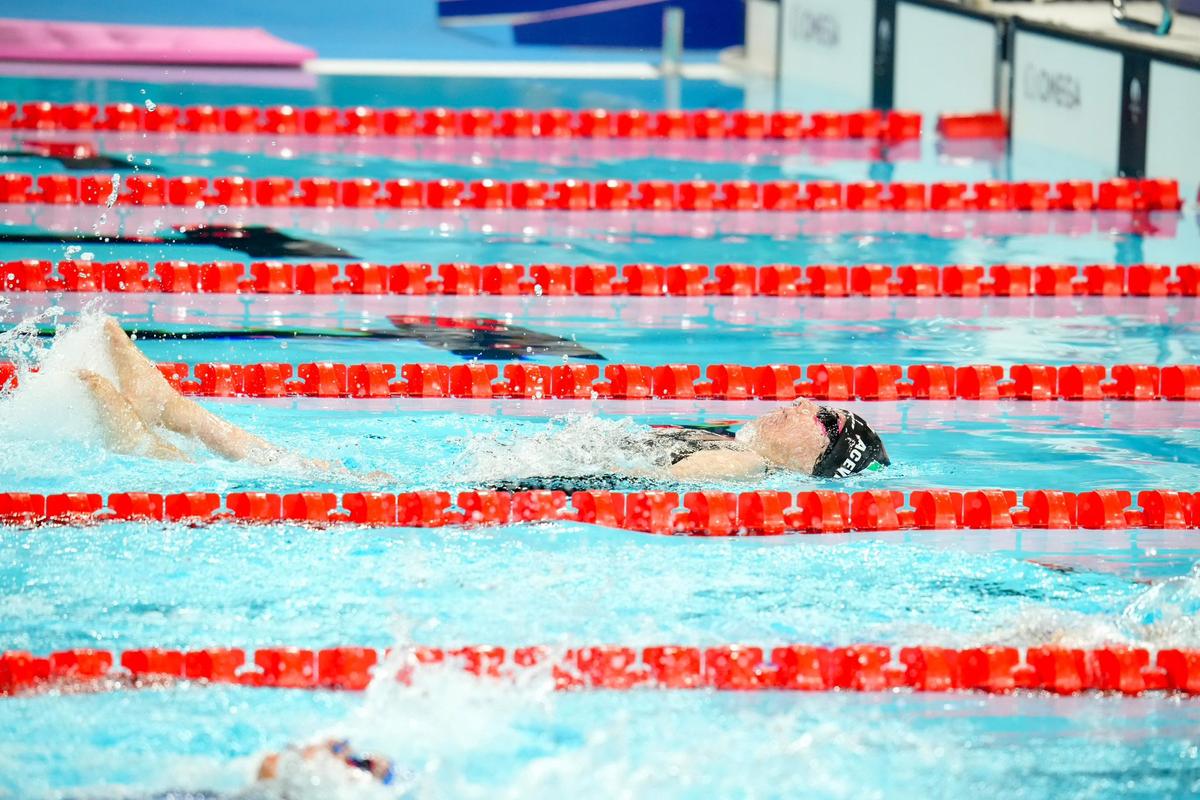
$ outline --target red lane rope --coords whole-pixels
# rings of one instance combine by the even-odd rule
[[[1007,139],[1009,135],[1008,122],[1000,112],[985,112],[976,114],[943,114],[939,116],[937,127],[939,135],[947,139]]]
[[[371,158],[432,164],[474,165],[501,162],[573,163],[577,160],[616,162],[652,158],[676,161],[749,165],[763,163],[774,164],[791,157],[806,157],[818,162],[882,160],[891,165],[921,161],[921,145],[919,139],[885,144],[876,139],[670,139],[500,138],[249,136],[233,134],[178,135],[173,133],[132,133],[108,131],[57,131],[35,132],[0,128],[0,149],[61,161],[65,165],[113,152],[174,159],[180,156],[210,157],[214,152],[243,156],[258,155],[270,160],[315,157],[325,162],[336,155],[355,161]],[[1003,155],[1006,141],[990,139],[985,141],[947,141],[941,146],[949,157],[978,158]]]
[[[768,112],[710,109],[688,111],[524,109],[379,108],[362,106],[347,108],[322,107],[299,109],[287,105],[264,107],[245,105],[222,107],[200,105],[181,108],[161,103],[150,109],[133,103],[111,103],[102,107],[87,103],[62,104],[43,101],[22,103],[0,102],[0,128],[34,131],[101,131],[292,136],[527,138],[550,139],[656,139],[827,140],[863,139],[893,142],[920,139],[922,116],[915,112],[866,110],[850,112]]]
[[[167,494],[126,492],[103,495],[83,492],[50,494],[0,493],[0,526],[140,520],[181,521],[199,525],[227,521],[253,523],[293,522],[321,526],[345,524],[433,528],[458,525],[487,526],[535,522],[570,521],[662,535],[728,536],[969,529],[1200,529],[1200,493],[1143,489],[1134,499],[1131,491],[1108,489],[1077,493],[1055,490],[1028,490],[1019,497],[1016,491],[993,489],[965,491],[926,489],[907,492],[874,490],[849,493],[824,490],[794,492],[767,490],[741,492],[705,491],[684,493],[661,491],[618,492],[602,491],[466,491],[458,493],[454,508],[448,491],[330,493],[314,491],[285,494],[241,492],[224,495],[201,492]]]
[[[1121,646],[1073,650],[1055,645],[1024,648],[987,646],[957,650],[932,646],[891,647],[867,644],[833,648],[805,645],[758,646],[738,644],[703,648],[674,645],[641,647],[589,646],[556,651],[543,647],[474,646],[451,649],[408,647],[394,679],[408,684],[419,670],[448,665],[484,679],[513,679],[534,669],[548,670],[557,690],[701,689],[877,692],[904,688],[926,692],[971,691],[991,694],[1033,689],[1063,695],[1100,691],[1134,696],[1148,691],[1200,695],[1200,650],[1164,648],[1157,651]],[[254,668],[246,669],[246,652],[238,648],[213,648],[191,651],[140,649],[121,652],[82,649],[57,651],[44,658],[13,650],[0,655],[0,695],[14,695],[55,688],[82,691],[164,684],[180,680],[259,687],[362,691],[382,668],[382,652],[370,647],[342,647],[319,650],[277,646],[252,652]]]
[[[255,261],[247,268],[240,262],[161,261],[154,265],[138,260],[111,261],[60,260],[27,259],[0,264],[0,291],[27,292],[62,291],[70,292],[252,294],[490,295],[687,297],[692,296],[847,297],[961,297],[1092,296],[1151,297],[1200,295],[1200,264],[1168,265],[1059,264],[1033,265],[891,265],[699,264],[627,264],[620,268],[614,264],[439,264],[411,263],[398,264]]]
[[[712,211],[827,212],[842,211],[898,212],[1113,211],[1177,211],[1183,208],[1177,180],[1162,178],[1136,179],[1116,178],[1095,184],[1090,181],[1039,182],[923,183],[751,182],[602,180],[517,181],[440,179],[428,181],[389,179],[284,178],[127,176],[123,184],[115,174],[75,177],[70,174],[0,174],[0,203],[99,206],[117,204],[130,206],[403,209],[492,209],[579,211]]]
[[[159,370],[175,389],[188,396],[272,398],[295,397],[367,399],[402,398],[518,399],[529,400],[745,400],[788,401],[803,397],[831,401],[965,400],[1200,401],[1200,365],[1084,364],[1055,366],[1034,364],[1000,365],[954,366],[939,364],[849,366],[832,364],[795,365],[673,364],[664,365],[606,364],[602,374],[598,364],[504,364],[502,381],[498,364],[477,362],[452,365],[420,363],[401,364],[285,363],[226,364],[228,363],[158,363]],[[0,389],[16,387],[19,375],[14,364],[0,362]]]

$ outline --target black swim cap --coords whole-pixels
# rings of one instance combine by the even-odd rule
[[[870,468],[876,464],[884,467],[891,464],[881,439],[860,416],[844,410],[839,411],[845,418],[845,424],[839,428],[838,410],[823,406],[817,411],[817,418],[825,427],[831,441],[818,458],[813,470],[813,475],[819,477],[847,477]]]

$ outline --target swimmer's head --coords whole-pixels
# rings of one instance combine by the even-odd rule
[[[748,422],[736,434],[738,440],[770,462],[781,467],[821,477],[847,477],[862,471],[891,464],[881,439],[860,416],[844,410],[819,405],[803,398],[789,406],[778,409]]]

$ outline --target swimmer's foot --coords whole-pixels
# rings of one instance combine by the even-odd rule
[[[96,405],[107,447],[117,453],[143,455],[164,460],[187,461],[187,456],[177,448],[161,439],[148,428],[127,398],[120,393],[107,379],[89,370],[78,370],[77,376],[89,391]]]
[[[148,428],[161,424],[164,410],[170,401],[178,395],[158,369],[134,344],[114,318],[109,317],[103,325],[111,357],[115,367],[121,392],[132,406],[137,415]]]

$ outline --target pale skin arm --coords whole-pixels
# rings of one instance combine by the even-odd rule
[[[679,479],[712,480],[726,479],[733,480],[754,478],[766,472],[766,461],[754,452],[731,450],[703,450],[686,457],[667,469],[671,476]]]

